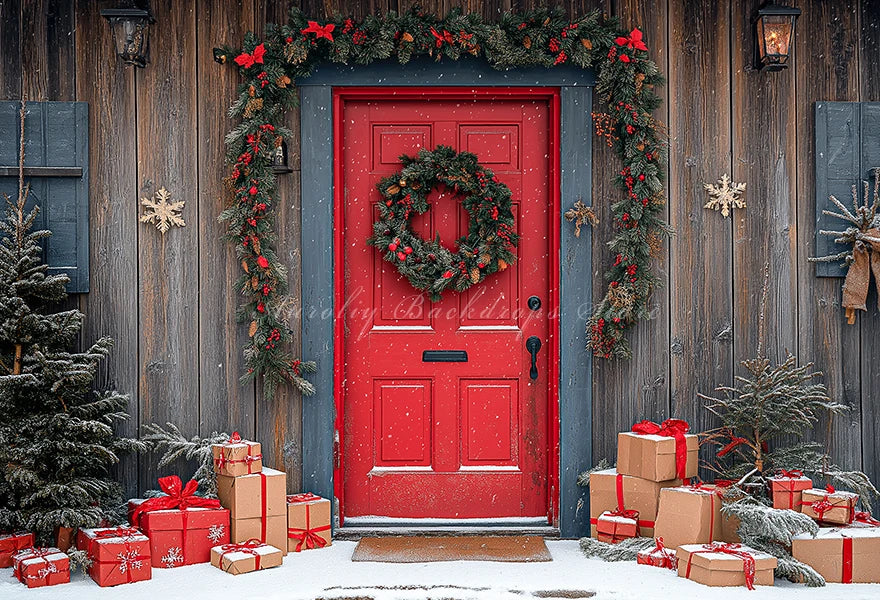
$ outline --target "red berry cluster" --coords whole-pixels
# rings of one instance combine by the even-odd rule
[[[274,349],[276,345],[276,342],[280,341],[281,337],[280,331],[275,327],[270,333],[270,334],[267,338],[267,342],[265,345],[266,350]]]

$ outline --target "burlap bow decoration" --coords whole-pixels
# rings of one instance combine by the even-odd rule
[[[880,229],[872,228],[861,234],[854,246],[853,259],[849,266],[843,288],[843,306],[846,310],[847,324],[855,324],[856,310],[867,311],[866,304],[870,282],[871,272],[873,272],[875,283],[880,291]],[[880,308],[880,298],[878,298],[878,308]]]

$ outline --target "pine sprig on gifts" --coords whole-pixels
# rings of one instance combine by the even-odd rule
[[[83,352],[70,351],[81,331],[84,315],[77,310],[53,311],[53,304],[66,298],[67,275],[49,273],[40,244],[51,232],[33,229],[39,208],[29,205],[29,188],[23,176],[25,106],[22,102],[18,198],[5,197],[5,218],[0,221],[0,412],[0,530],[33,530],[40,545],[54,544],[53,531],[60,527],[93,527],[112,515],[109,511],[121,501],[122,489],[109,472],[123,453],[144,450],[142,442],[117,436],[113,427],[127,418],[128,397],[113,391],[96,392],[93,387],[99,364],[110,354],[113,340],[102,338]]]
[[[322,23],[308,19],[296,6],[291,7],[287,24],[267,26],[263,40],[246,33],[241,49],[227,46],[214,49],[215,61],[237,65],[243,80],[229,113],[241,122],[226,138],[232,171],[228,181],[236,199],[221,215],[244,271],[239,287],[245,297],[239,316],[249,327],[250,341],[244,351],[248,370],[243,379],[264,376],[266,395],[271,395],[279,383],[290,382],[308,395],[314,388],[301,376],[313,370],[314,364],[294,361],[286,349],[291,337],[279,310],[285,306],[286,277],[272,249],[274,237],[273,203],[277,186],[270,168],[275,147],[291,134],[281,126],[285,111],[297,104],[295,80],[308,76],[320,63],[364,64],[393,59],[403,65],[420,56],[439,61],[481,57],[498,70],[534,66],[549,67],[568,63],[597,70],[597,94],[607,105],[615,137],[614,148],[624,166],[614,180],[626,196],[611,207],[617,232],[609,244],[617,255],[607,275],[610,287],[588,322],[589,347],[598,357],[627,357],[631,354],[623,333],[642,319],[648,318],[647,299],[660,280],[650,272],[655,252],[671,231],[661,218],[664,205],[662,180],[666,153],[662,128],[649,114],[661,103],[653,89],[664,82],[638,29],[625,33],[615,18],[607,18],[598,10],[573,20],[560,8],[505,12],[497,23],[486,22],[480,15],[453,9],[443,19],[416,6],[404,13],[389,12],[360,19],[334,17]]]
[[[640,537],[628,538],[614,544],[605,543],[593,538],[585,537],[580,540],[579,544],[582,551],[587,557],[594,558],[600,558],[607,562],[636,561],[638,552],[644,550],[652,548],[656,545],[654,538]]]
[[[163,452],[158,462],[158,467],[165,467],[180,459],[196,463],[197,468],[192,478],[198,482],[198,495],[213,498],[217,497],[216,476],[213,466],[212,445],[223,443],[229,439],[229,434],[214,432],[207,437],[193,436],[187,439],[174,423],[166,423],[167,429],[157,424],[150,424],[144,425],[145,434],[142,438],[148,445],[151,452]]]

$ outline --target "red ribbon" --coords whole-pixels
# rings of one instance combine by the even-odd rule
[[[715,514],[714,506],[715,506],[714,500],[715,496],[722,498],[724,494],[723,489],[719,487],[716,482],[716,487],[709,487],[695,479],[688,487],[691,490],[698,492],[706,493],[710,495],[710,526],[709,531],[710,539],[714,538]]]
[[[677,419],[666,419],[661,425],[648,420],[644,420],[632,426],[632,431],[641,435],[657,435],[665,437],[673,437],[675,441],[676,467],[677,477],[683,480],[686,479],[687,449],[685,434],[689,431],[689,426],[686,421]]]
[[[741,550],[742,544],[737,544],[713,542],[712,543],[703,545],[701,550],[691,551],[688,561],[685,577],[689,578],[694,555],[699,554],[722,553],[740,557],[743,561],[743,572],[745,576],[746,587],[750,590],[754,590],[754,582],[756,571],[755,560],[753,556],[748,552]]]
[[[238,65],[245,68],[249,68],[256,64],[264,64],[264,57],[266,49],[263,43],[262,43],[255,47],[251,54],[244,52],[236,57],[234,60]]]
[[[326,531],[331,529],[330,524],[312,529],[310,521],[310,504],[305,504],[306,518],[306,525],[304,529],[296,528],[288,528],[288,538],[298,540],[298,543],[295,548],[295,552],[300,552],[304,545],[306,549],[312,549],[325,547],[327,543],[325,539],[316,534],[319,532]],[[308,500],[297,500],[293,502],[302,502]],[[302,494],[298,496],[306,496],[310,494]]]
[[[647,47],[643,41],[643,33],[637,28],[632,30],[632,31],[628,37],[621,36],[616,38],[616,42],[618,46],[625,46],[632,49],[647,51]]]
[[[24,582],[24,575],[22,571],[22,561],[33,558],[40,558],[49,567],[53,564],[46,557],[51,554],[61,552],[55,548],[30,548],[21,551],[16,557],[13,574],[19,581]],[[42,576],[27,575],[31,579],[43,579],[47,580],[51,572],[47,572]]]
[[[676,558],[674,552],[665,547],[662,536],[655,539],[655,547],[648,554],[649,556],[659,558],[659,564],[654,565],[671,569],[675,569]]]
[[[829,511],[835,508],[845,508],[841,505],[836,505],[829,501],[830,496],[834,494],[835,490],[833,486],[827,484],[826,489],[826,493],[822,499],[811,502],[799,502],[803,506],[810,506],[817,516],[817,521],[821,524],[824,520],[824,514]],[[846,498],[846,506],[848,513],[847,522],[852,523],[856,515],[853,499],[851,498]]]
[[[854,513],[853,522],[857,522],[867,524],[873,527],[880,527],[880,521],[874,518],[866,511],[858,511]]]
[[[229,553],[236,552],[243,552],[251,555],[255,557],[255,570],[260,570],[261,566],[261,555],[254,550],[267,545],[259,540],[252,538],[245,542],[239,543],[228,544],[221,546],[220,565],[222,569],[222,561],[224,556]]]
[[[315,33],[315,40],[324,38],[331,42],[333,41],[332,33],[335,28],[335,24],[329,23],[324,26],[319,25],[316,21],[308,21],[308,27],[301,30],[302,34],[306,35],[309,33]]]
[[[323,498],[314,494],[309,492],[292,495],[288,495],[286,498],[287,503],[297,503],[308,502],[318,500],[322,500]]]
[[[853,571],[853,539],[849,537],[843,536],[843,543],[842,572],[841,583],[852,583]]]
[[[805,476],[802,470],[795,469],[791,470],[780,469],[777,478],[797,479]]]
[[[617,511],[625,511],[624,492],[624,476],[618,473],[616,478]],[[655,521],[637,520],[637,526],[640,530],[641,527],[654,528],[655,525]],[[635,511],[638,516],[637,511]]]
[[[266,542],[267,526],[267,481],[265,473],[260,472],[261,484],[261,542]]]
[[[213,459],[218,471],[223,469],[226,464],[246,463],[248,468],[248,474],[252,474],[252,464],[257,461],[262,459],[262,454],[251,454],[251,450],[253,445],[243,440],[240,435],[236,430],[224,444],[246,444],[247,448],[248,454],[244,459],[233,460],[229,459],[225,456],[224,448],[221,447],[220,457]]]
[[[454,43],[454,38],[451,33],[444,29],[442,35],[433,27],[429,28],[431,33],[435,39],[435,44],[436,48],[441,48],[444,41],[451,45]]]
[[[163,510],[176,509],[183,510],[196,507],[211,508],[215,509],[221,506],[219,500],[196,496],[195,493],[198,487],[198,481],[190,480],[184,487],[179,476],[174,475],[161,478],[158,481],[160,488],[166,495],[145,500],[135,509],[132,515],[133,524],[138,524],[141,513]]]
[[[730,436],[731,441],[720,450],[717,453],[717,457],[722,457],[727,454],[740,445],[746,444],[749,442],[746,438],[734,436]]]

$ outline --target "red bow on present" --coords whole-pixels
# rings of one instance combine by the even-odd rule
[[[255,570],[260,570],[261,564],[261,555],[256,552],[256,548],[267,546],[256,538],[252,538],[242,543],[232,543],[221,546],[221,551],[220,562],[222,568],[222,559],[226,554],[234,552],[243,552],[251,555],[255,557]]]
[[[647,51],[648,49],[643,40],[643,33],[638,29],[635,27],[627,38],[622,36],[615,39],[618,46],[625,46],[632,49]]]
[[[220,508],[220,502],[215,499],[200,497],[195,495],[198,485],[198,481],[190,480],[184,487],[179,476],[173,475],[161,478],[158,481],[160,488],[166,495],[145,500],[135,510],[132,515],[132,520],[136,525],[139,521],[139,517],[142,513],[160,510],[177,509],[184,510],[195,507],[214,508]]]
[[[238,431],[235,431],[229,438],[225,443],[228,444],[237,444],[242,442],[242,439]]]
[[[678,419],[666,419],[661,425],[648,420],[644,420],[632,426],[632,431],[638,434],[647,435],[656,435],[675,438],[676,467],[677,477],[683,480],[686,479],[687,449],[685,435],[689,430],[689,426],[686,421]]]
[[[20,581],[24,582],[23,567],[22,561],[37,558],[41,559],[45,563],[46,568],[40,569],[37,576],[29,575],[28,579],[47,579],[51,573],[56,572],[53,568],[52,563],[48,560],[47,556],[59,552],[57,548],[31,548],[20,551],[16,556],[15,568],[12,575]]]
[[[235,62],[242,67],[249,68],[256,64],[263,64],[266,51],[266,49],[263,43],[262,43],[255,47],[251,54],[244,52],[234,59]]]
[[[142,535],[142,532],[136,528],[132,527],[118,527],[94,531],[94,539],[122,538],[126,538],[139,535]]]
[[[880,521],[874,518],[866,511],[856,511],[854,515],[853,521],[866,524],[875,527],[880,527]]]
[[[750,590],[754,590],[754,582],[756,571],[756,566],[754,556],[748,552],[741,550],[742,544],[713,542],[712,543],[703,545],[701,550],[693,551],[689,557],[685,577],[689,579],[693,557],[695,554],[718,553],[728,554],[739,557],[743,560],[743,572],[745,576],[746,587]]]
[[[805,475],[802,470],[795,469],[791,470],[780,469],[777,477],[781,478],[794,479],[801,478]]]
[[[451,33],[446,30],[443,30],[442,36],[435,28],[431,27],[430,30],[431,33],[435,39],[435,44],[437,48],[441,47],[444,41],[450,45],[454,43],[454,38]]]
[[[287,503],[299,503],[313,501],[318,500],[322,500],[323,498],[314,494],[310,492],[293,495],[289,495],[286,497]]]
[[[335,29],[335,24],[329,23],[324,26],[319,25],[316,21],[308,21],[308,27],[301,30],[302,34],[306,35],[309,33],[315,33],[315,39],[319,39],[324,38],[331,42],[333,41],[332,33]]]

